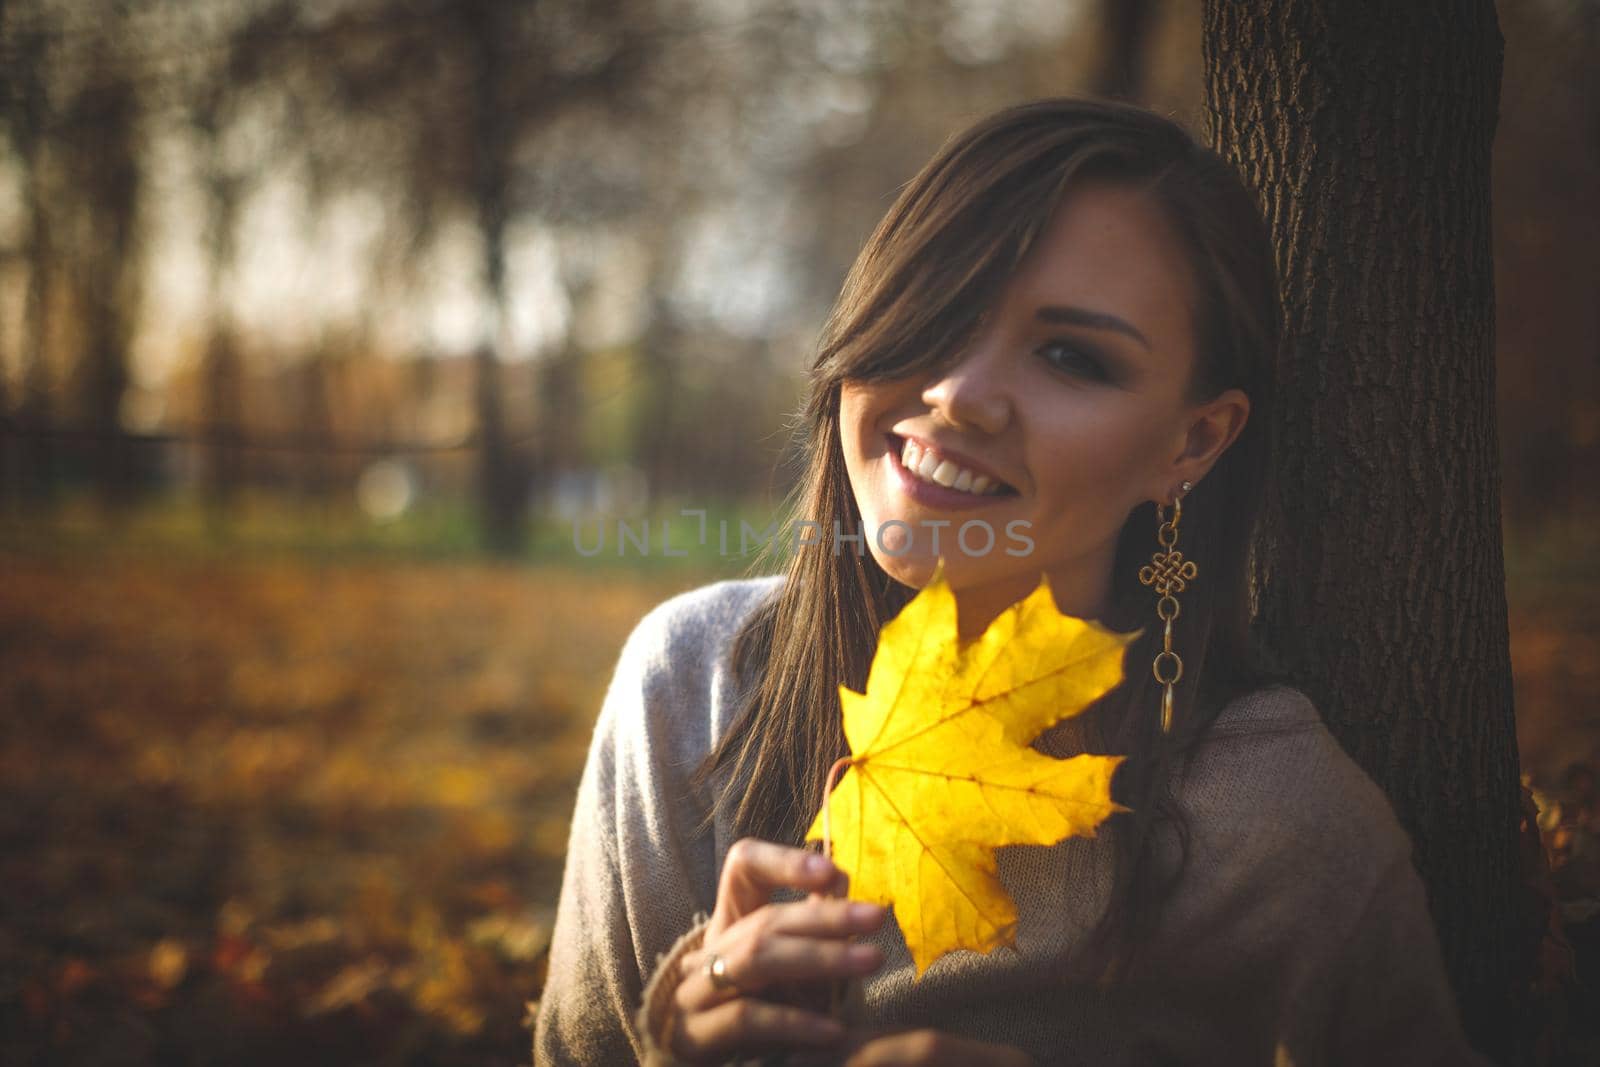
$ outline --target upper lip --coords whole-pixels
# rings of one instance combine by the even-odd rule
[[[1013,483],[999,474],[993,467],[957,449],[948,446],[932,438],[917,434],[892,429],[891,435],[901,439],[900,451],[903,451],[903,441],[908,440],[916,442],[920,448],[930,449],[942,457],[970,471],[975,475],[986,475],[993,481],[1014,489]]]

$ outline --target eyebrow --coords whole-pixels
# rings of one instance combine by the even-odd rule
[[[1149,340],[1136,328],[1126,321],[1112,314],[1071,306],[1046,305],[1039,308],[1036,314],[1042,321],[1075,325],[1095,329],[1117,331],[1138,340],[1146,349],[1152,348]]]

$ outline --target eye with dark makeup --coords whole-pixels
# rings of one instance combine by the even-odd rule
[[[1064,373],[1094,381],[1110,383],[1113,379],[1103,358],[1091,347],[1078,342],[1061,339],[1053,339],[1040,345],[1036,352],[1052,367]]]

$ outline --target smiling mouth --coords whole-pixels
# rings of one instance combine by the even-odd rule
[[[980,497],[1020,495],[1014,487],[989,475],[971,470],[953,458],[943,455],[936,449],[893,433],[885,436],[891,452],[908,475],[927,484]]]

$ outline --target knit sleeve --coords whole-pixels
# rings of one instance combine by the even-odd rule
[[[1334,992],[1331,1008],[1330,1065],[1359,1065],[1388,1062],[1428,1067],[1489,1067],[1490,1061],[1472,1049],[1465,1037],[1427,904],[1423,882],[1408,855],[1390,863],[1377,882],[1353,933]]]
[[[615,831],[615,801],[618,788],[615,725],[623,702],[638,698],[625,672],[626,656],[612,682],[595,729],[574,809],[545,985],[536,1020],[534,1055],[535,1064],[624,1063],[637,1059],[635,1040],[626,1024],[642,984],[629,935]]]
[[[712,858],[695,825],[699,814],[686,795],[685,778],[693,768],[681,752],[695,703],[696,650],[686,646],[679,604],[669,602],[645,617],[628,638],[601,708],[577,796],[549,957],[547,979],[535,1019],[534,1064],[630,1064],[644,1059],[645,1045],[634,1024],[645,982],[662,952],[694,925],[697,914],[705,909],[699,885]]]

